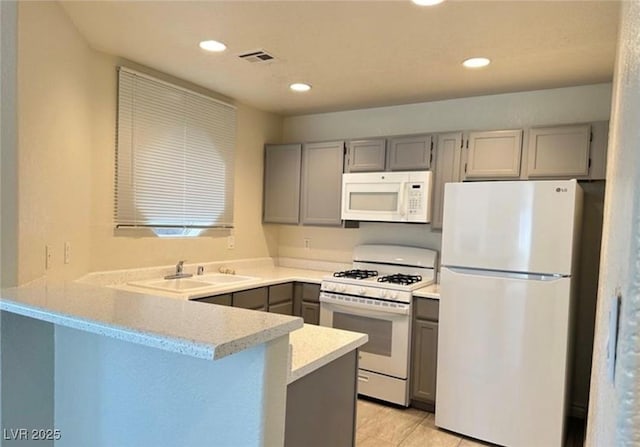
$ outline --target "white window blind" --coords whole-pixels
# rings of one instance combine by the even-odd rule
[[[173,234],[171,229],[198,229],[233,226],[233,182],[236,123],[235,107],[119,66],[115,219],[117,227],[149,227]]]

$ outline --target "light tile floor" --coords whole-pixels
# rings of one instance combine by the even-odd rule
[[[376,402],[359,398],[357,407],[356,447],[466,447],[495,446],[492,444],[486,443],[437,428],[435,424],[434,414],[412,408],[407,409],[384,405]],[[564,447],[582,447],[584,442],[584,421],[573,419],[567,424],[568,434]]]
[[[466,438],[437,428],[434,423],[434,414],[412,408],[405,409],[388,406],[367,400],[359,399],[357,413],[356,447],[474,447],[491,445],[475,440]]]

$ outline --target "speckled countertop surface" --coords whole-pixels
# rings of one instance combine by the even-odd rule
[[[130,283],[112,285],[118,289],[141,293],[151,293],[172,298],[185,299],[194,299],[254,288],[295,281],[315,283],[320,284],[322,278],[331,274],[329,271],[324,271],[272,266],[263,266],[259,267],[245,267],[234,269],[237,275],[256,277],[254,279],[230,284],[214,285],[210,287],[190,292],[173,292],[158,290],[153,290]],[[195,275],[188,279],[198,280],[198,276]]]
[[[414,291],[413,290],[413,295],[417,297],[429,298],[440,300],[439,284],[432,284],[428,286]]]
[[[218,359],[283,336],[303,326],[302,318],[173,299],[118,290],[112,288],[73,283],[54,285],[40,284],[15,288],[1,289],[0,310],[6,311],[85,331],[205,359]]]
[[[291,366],[288,384],[314,371],[364,344],[368,341],[368,336],[364,334],[318,326],[305,324],[303,328],[292,332],[290,336],[290,343],[292,350]]]

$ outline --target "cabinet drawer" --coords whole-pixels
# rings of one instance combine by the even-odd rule
[[[288,283],[271,286],[269,288],[269,305],[280,303],[293,300],[293,283]]]
[[[215,296],[207,297],[195,300],[194,301],[202,302],[206,303],[230,306],[232,305],[232,294],[224,294]]]
[[[233,293],[233,306],[250,309],[263,310],[267,308],[268,294],[268,289],[265,287],[259,288]]]
[[[438,321],[439,307],[439,303],[437,300],[425,298],[416,298],[414,307],[415,317],[419,319],[423,319],[427,320]]]
[[[304,283],[302,285],[302,300],[309,302],[319,302],[320,284]]]
[[[271,313],[275,313],[289,315],[293,315],[293,301],[287,301],[289,302],[284,302],[273,305],[269,304],[269,312]]]

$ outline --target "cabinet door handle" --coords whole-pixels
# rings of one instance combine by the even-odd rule
[[[369,377],[361,374],[358,374],[358,381],[364,382],[368,382],[369,381]]]

